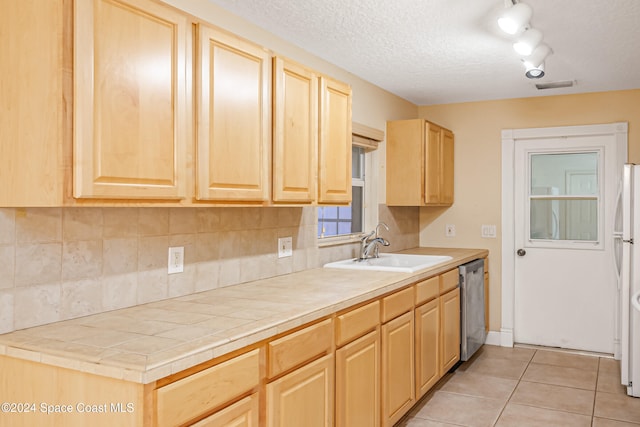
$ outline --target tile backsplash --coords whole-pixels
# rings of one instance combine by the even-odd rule
[[[0,208],[0,333],[130,306],[311,268],[318,266],[318,252],[316,238],[316,208],[99,208]],[[184,273],[167,275],[168,250],[169,246],[184,246]],[[293,236],[293,257],[277,259],[277,237]]]
[[[420,214],[419,207],[391,207],[380,203],[378,210],[379,221],[384,222],[390,229],[389,233],[381,229],[383,236],[391,235],[390,239],[391,245],[387,247],[382,247],[380,251],[387,252],[395,252],[419,246],[419,239],[420,229],[419,218]]]
[[[357,256],[358,244],[343,245],[318,248],[316,235],[317,227],[317,209],[313,207],[148,208],[128,208],[73,207],[69,208],[0,208],[0,334],[11,331],[236,284],[318,267],[327,262]],[[380,218],[390,224],[394,251],[417,246],[419,232],[417,211],[398,209],[394,210],[380,205]],[[168,247],[184,246],[184,273],[167,274]],[[277,255],[277,238],[293,236],[293,256],[279,259]]]

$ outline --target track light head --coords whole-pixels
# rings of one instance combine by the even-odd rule
[[[524,57],[531,55],[536,48],[540,43],[542,41],[543,37],[542,33],[538,30],[534,28],[527,29],[513,45],[514,50],[519,54]]]
[[[526,69],[525,76],[531,79],[536,79],[541,78],[545,75],[544,66],[544,61],[552,52],[551,48],[543,43],[537,47],[531,55],[527,57],[522,59]]]
[[[498,20],[498,25],[505,33],[513,35],[523,30],[528,24],[533,12],[531,7],[524,3],[516,3],[505,11]]]

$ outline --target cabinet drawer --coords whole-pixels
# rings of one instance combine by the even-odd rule
[[[453,269],[439,276],[440,278],[440,294],[443,294],[454,288],[458,286],[459,282],[459,274],[458,269]]]
[[[416,287],[416,305],[420,304],[435,298],[439,296],[439,286],[440,280],[439,276],[436,276],[417,283],[415,287]]]
[[[323,321],[296,332],[270,342],[268,345],[268,377],[272,378],[301,364],[319,355],[329,352],[332,347],[333,336],[332,329],[333,325],[331,319],[327,319]]]
[[[384,323],[410,310],[413,306],[414,296],[413,287],[409,287],[409,288],[399,291],[382,299],[382,322]]]
[[[221,410],[206,418],[192,425],[191,427],[216,427],[223,426],[246,427],[258,426],[259,420],[259,402],[258,393],[255,393],[230,406]]]
[[[338,346],[343,345],[366,333],[374,328],[379,324],[380,318],[380,301],[375,301],[364,306],[348,312],[344,314],[337,316],[336,321],[336,342]]]
[[[250,352],[177,381],[157,390],[157,426],[163,426],[180,425],[250,390],[259,385],[259,349]]]

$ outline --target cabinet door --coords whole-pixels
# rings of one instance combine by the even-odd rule
[[[318,203],[331,204],[347,204],[351,202],[352,194],[351,152],[352,140],[352,121],[351,109],[352,99],[350,86],[321,76],[320,81],[320,121],[319,152]]]
[[[126,198],[177,199],[186,197],[186,105],[185,101],[186,45],[189,28],[185,15],[152,0],[87,0],[75,2],[74,30],[74,196],[80,198]]]
[[[267,427],[328,427],[333,426],[334,355],[327,355],[294,371],[267,385]]]
[[[414,348],[414,316],[412,311],[386,323],[382,327],[382,425],[391,426],[401,418],[411,407],[415,403]]]
[[[2,2],[2,11],[0,15],[0,119],[0,206],[58,206],[62,203],[63,189],[62,148],[63,98],[63,3],[58,0],[21,0]]]
[[[273,202],[311,203],[315,200],[316,192],[318,121],[318,81],[315,73],[290,61],[278,57],[274,59],[274,96],[273,125],[274,129],[273,148]]]
[[[336,426],[341,427],[349,427],[353,426],[366,427],[378,427],[380,423],[380,335],[378,329],[336,351]]]
[[[440,181],[441,185],[441,193],[440,204],[449,205],[453,204],[454,198],[454,137],[452,132],[446,129],[442,129],[440,142],[441,146],[441,177]]]
[[[460,289],[457,288],[440,297],[440,304],[442,331],[441,334],[441,354],[440,377],[450,370],[460,358]]]
[[[259,423],[259,402],[258,393],[255,393],[221,410],[198,422],[192,425],[192,427],[257,427]]]
[[[425,204],[439,204],[440,202],[442,172],[441,165],[441,146],[440,142],[441,128],[431,123],[426,122],[425,136],[424,161],[424,200]]]
[[[198,25],[197,82],[195,90],[197,103],[197,146],[196,196],[198,200],[262,202],[268,199],[268,188],[270,153],[270,135],[271,131],[270,116],[270,91],[271,61],[269,53],[262,48],[205,25]]]
[[[424,151],[426,147],[424,134],[426,129],[424,120],[418,119],[407,120],[387,121],[386,160],[386,178],[387,186],[386,203],[390,206],[420,206],[425,203],[424,188]]]
[[[415,309],[416,360],[416,399],[418,399],[426,393],[440,378],[439,354],[440,348],[440,320],[439,299],[437,298]]]

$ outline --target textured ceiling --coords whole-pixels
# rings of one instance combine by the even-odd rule
[[[544,33],[544,42],[552,47],[553,53],[546,61],[546,76],[538,80],[526,79],[521,61],[511,47],[512,40],[499,31],[495,20],[504,7],[504,0],[274,0],[208,0],[288,41],[370,82],[418,105],[422,105],[640,88],[640,0],[523,0],[533,8],[531,25]],[[578,83],[572,88],[541,90],[535,89],[535,83],[548,83],[573,79]]]

